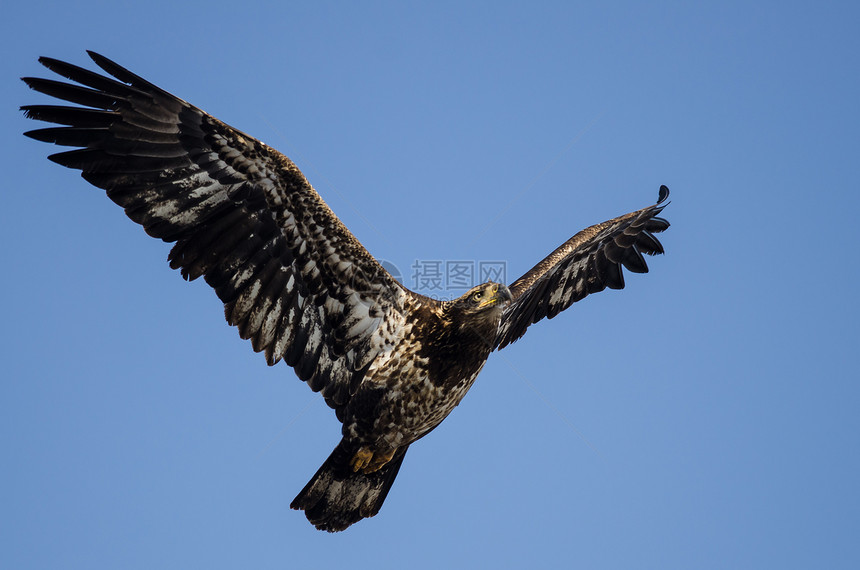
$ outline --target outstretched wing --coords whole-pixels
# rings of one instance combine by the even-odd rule
[[[522,337],[530,325],[546,317],[552,318],[589,294],[598,292],[607,288],[622,289],[624,285],[622,266],[635,273],[644,273],[649,270],[642,254],[656,255],[664,252],[662,245],[653,235],[668,228],[669,222],[656,216],[664,209],[670,190],[665,186],[661,186],[657,203],[651,206],[587,228],[572,237],[510,286],[513,301],[504,310],[495,343],[496,348],[500,349]]]
[[[255,351],[263,351],[270,366],[283,358],[313,390],[320,391],[339,415],[370,361],[400,333],[407,291],[382,268],[330,210],[294,164],[283,155],[148,82],[102,56],[88,52],[97,65],[116,79],[50,58],[39,58],[42,65],[77,84],[38,78],[22,78],[33,89],[79,106],[36,105],[21,107],[27,117],[63,125],[24,133],[37,140],[79,148],[49,156],[56,163],[81,170],[84,179],[99,187],[150,235],[175,244],[169,255],[169,264],[189,281],[203,276],[224,303],[227,322],[238,327],[241,338],[250,339]]]

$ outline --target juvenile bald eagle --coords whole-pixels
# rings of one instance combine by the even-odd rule
[[[669,191],[661,185],[657,203],[579,232],[510,286],[494,283],[481,284],[454,301],[440,302],[407,290],[384,270],[331,211],[291,160],[273,149],[148,82],[102,56],[88,52],[95,63],[111,77],[50,58],[39,58],[44,67],[76,83],[37,78],[22,78],[30,88],[78,106],[33,105],[21,107],[27,117],[62,125],[24,133],[37,140],[77,148],[49,156],[53,162],[82,171],[83,178],[100,188],[151,236],[173,243],[168,263],[189,281],[202,276],[224,304],[227,321],[272,365],[283,359],[311,389],[321,393],[342,424],[342,440],[290,506],[302,510],[318,529],[338,531],[379,512],[410,445],[436,427],[465,396],[491,352],[520,339],[529,325],[554,316],[588,294],[624,286],[622,267],[639,274],[648,271],[643,255],[664,253],[654,234],[670,227],[659,216]]]

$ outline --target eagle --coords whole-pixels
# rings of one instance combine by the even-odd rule
[[[44,56],[38,62],[66,80],[26,77],[22,79],[30,88],[74,105],[29,105],[20,107],[26,117],[58,125],[25,132],[29,138],[73,148],[50,156],[52,162],[81,171],[82,178],[101,189],[151,236],[173,244],[167,260],[188,281],[203,277],[223,303],[226,320],[271,366],[283,360],[314,392],[320,392],[342,425],[342,439],[292,503],[317,529],[335,532],[379,512],[410,446],[435,428],[463,399],[490,355],[522,337],[530,325],[555,316],[591,293],[624,287],[623,267],[636,274],[649,271],[643,255],[663,254],[663,247],[654,234],[667,230],[669,223],[658,215],[667,204],[668,188],[660,185],[657,203],[590,227],[571,237],[511,285],[489,282],[476,286],[455,300],[441,301],[413,292],[392,277],[340,221],[290,159],[260,141],[228,125],[95,52],[87,52],[104,74]]]

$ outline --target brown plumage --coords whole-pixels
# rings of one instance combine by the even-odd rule
[[[62,125],[24,133],[34,139],[74,148],[49,157],[56,163],[80,170],[85,179],[102,190],[151,236],[173,243],[168,262],[189,281],[202,276],[224,303],[226,320],[272,365],[283,359],[315,391],[320,392],[343,424],[341,442],[290,506],[302,510],[317,528],[335,532],[379,511],[410,445],[436,427],[466,394],[492,351],[516,341],[535,321],[552,317],[589,293],[623,286],[622,266],[633,272],[648,271],[641,253],[658,254],[664,250],[653,234],[665,230],[669,223],[658,217],[669,191],[661,186],[658,203],[580,232],[510,286],[486,282],[451,302],[438,302],[408,290],[391,277],[334,215],[291,160],[271,148],[146,81],[104,57],[90,52],[95,63],[112,77],[49,58],[39,58],[42,65],[75,83],[24,77],[30,87],[76,106],[33,105],[22,107],[27,117]]]

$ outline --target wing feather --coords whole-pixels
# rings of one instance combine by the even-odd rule
[[[503,313],[495,344],[497,349],[501,349],[523,336],[529,326],[544,318],[552,318],[589,294],[599,292],[606,288],[621,289],[625,286],[622,267],[634,273],[646,273],[648,269],[643,253],[651,255],[663,254],[663,247],[653,234],[661,232],[669,227],[669,222],[656,216],[667,206],[668,187],[661,186],[657,203],[651,206],[585,229],[572,237],[510,286],[513,299]]]
[[[187,281],[203,277],[225,305],[225,317],[270,365],[284,359],[314,391],[321,391],[339,417],[368,364],[399,333],[409,293],[380,266],[330,210],[291,160],[259,141],[227,125],[98,54],[88,52],[93,61],[111,77],[51,58],[39,58],[44,66],[74,83],[40,78],[23,78],[32,89],[78,106],[32,105],[21,107],[27,117],[59,125],[24,133],[37,140],[73,148],[50,156],[55,163],[80,170],[87,181],[100,188],[150,235],[175,244],[167,260]]]

